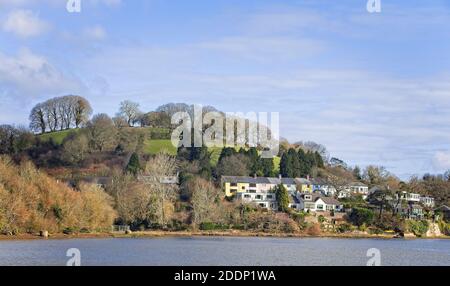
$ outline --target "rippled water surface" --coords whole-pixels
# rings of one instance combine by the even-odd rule
[[[0,265],[65,265],[67,260],[66,253],[68,249],[76,248],[81,251],[81,265],[142,265],[187,266],[196,265],[207,266],[278,265],[293,265],[297,266],[310,265],[366,265],[368,249],[375,248],[380,249],[382,265],[443,265],[450,266],[450,240],[391,240],[357,239],[297,238],[288,239],[284,238],[233,238],[198,237],[194,238],[159,238],[137,239],[91,239],[69,240],[0,241]]]

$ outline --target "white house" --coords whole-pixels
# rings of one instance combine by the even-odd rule
[[[404,217],[410,219],[423,219],[424,215],[423,207],[418,204],[414,203],[409,203],[404,205],[400,204],[401,205],[397,206],[396,211],[399,213]]]
[[[310,194],[300,194],[296,195],[299,202],[299,208],[300,210],[316,212],[331,211],[335,211],[339,212],[343,210],[343,205],[337,200],[331,197],[322,196],[316,193]]]
[[[426,196],[421,196],[420,199],[420,203],[424,206],[430,208],[434,208],[435,206],[435,202],[434,198]]]
[[[420,194],[406,192],[402,192],[400,195],[400,199],[408,202],[419,203],[421,198]],[[398,194],[397,197],[398,199]]]
[[[281,178],[281,175],[280,177],[280,181],[287,190],[289,194],[295,194],[297,191],[297,184],[295,180],[296,179],[290,178]]]
[[[277,210],[278,206],[277,207],[276,197],[275,193],[271,192],[258,192],[254,193],[246,192],[236,193],[236,198],[241,201],[245,203],[251,203],[263,208],[275,210]]]
[[[322,178],[314,178],[310,179],[312,186],[313,192],[322,194],[325,196],[334,196],[336,193],[336,188],[333,186],[326,180]]]

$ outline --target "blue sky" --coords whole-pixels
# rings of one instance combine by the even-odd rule
[[[121,100],[130,99],[139,102],[143,110],[151,110],[166,102],[183,102],[212,105],[224,111],[235,112],[261,111],[280,112],[280,134],[292,142],[312,140],[324,144],[332,154],[353,165],[381,164],[402,178],[417,174],[442,172],[450,167],[450,1],[382,0],[382,13],[367,13],[365,0],[244,1],[226,0],[203,1],[121,0],[82,0],[82,12],[71,14],[65,10],[66,0],[0,0],[0,123],[27,124],[28,112],[34,104],[50,97],[67,94],[79,94],[88,98],[97,112],[115,113]]]

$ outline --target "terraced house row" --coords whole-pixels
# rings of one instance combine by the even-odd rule
[[[277,186],[282,184],[287,190],[290,195],[291,202],[290,207],[297,210],[324,211],[340,211],[343,209],[341,204],[334,197],[337,193],[336,188],[323,179],[299,178],[288,178],[252,177],[222,176],[222,183],[226,197],[235,197],[236,199],[246,203],[254,203],[261,207],[275,210],[278,208],[275,194],[273,191]],[[366,198],[369,191],[367,186],[358,182],[347,184],[339,193],[339,198],[349,197],[354,194],[359,194]]]
[[[358,195],[365,199],[372,193],[380,191],[379,187],[375,187],[369,190],[368,186],[360,182],[353,182],[343,186],[337,186],[340,192],[337,192],[336,188],[325,180],[321,178],[288,178],[252,177],[222,176],[222,184],[226,197],[233,197],[237,200],[247,203],[252,203],[267,209],[278,210],[276,195],[274,191],[277,186],[282,184],[287,190],[290,196],[290,207],[295,210],[301,211],[324,212],[341,212],[345,211],[343,205],[339,200],[353,196]],[[422,196],[418,194],[402,192],[393,198],[386,198],[397,212],[407,218],[414,219],[421,219],[424,215],[424,208],[431,209],[435,207],[434,198]]]

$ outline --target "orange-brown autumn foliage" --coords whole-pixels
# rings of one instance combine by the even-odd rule
[[[102,189],[92,185],[82,185],[79,192],[62,183],[57,181],[40,171],[30,162],[25,162],[18,166],[7,157],[0,157],[0,234],[34,233],[44,230],[54,233],[66,231],[98,231],[109,230],[116,216],[115,212],[111,205],[111,199]]]

